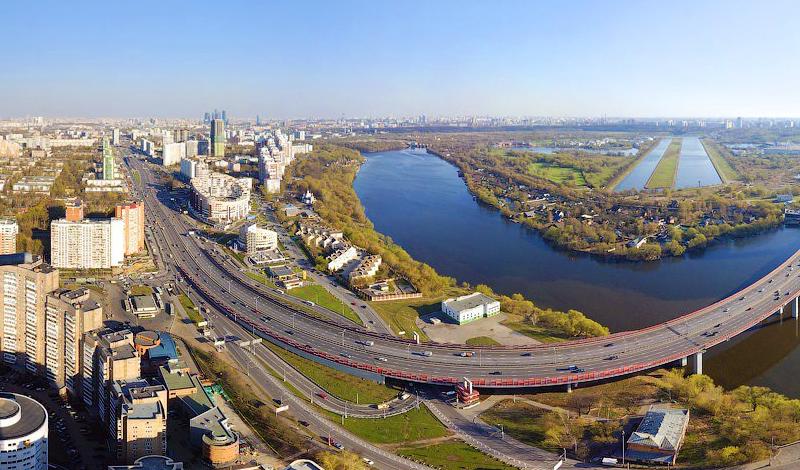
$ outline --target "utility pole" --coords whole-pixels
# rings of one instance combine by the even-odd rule
[[[623,427],[622,432],[622,461],[623,467],[625,464],[625,431]]]

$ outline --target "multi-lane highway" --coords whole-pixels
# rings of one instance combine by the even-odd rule
[[[370,331],[331,314],[327,317],[316,312],[310,314],[297,307],[296,301],[251,279],[222,255],[213,253],[210,243],[189,234],[191,228],[177,211],[165,206],[168,195],[156,185],[146,165],[131,157],[130,164],[141,173],[148,224],[154,236],[162,240],[162,255],[177,268],[181,275],[206,301],[255,333],[274,343],[318,360],[360,374],[439,384],[454,384],[466,376],[478,387],[542,387],[596,381],[652,368],[691,356],[747,330],[786,305],[794,308],[800,288],[800,269],[796,269],[800,253],[796,253],[774,271],[745,289],[712,305],[661,324],[635,331],[618,333],[611,336],[546,345],[517,347],[507,346],[482,347],[427,343],[418,345],[411,341]],[[472,356],[462,357],[461,352],[473,352]]]

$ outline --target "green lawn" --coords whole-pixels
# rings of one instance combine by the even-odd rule
[[[515,331],[530,337],[544,343],[549,343],[563,341],[567,339],[560,336],[556,333],[540,326],[530,324],[522,321],[522,318],[517,315],[508,314],[508,317],[501,324],[510,328]]]
[[[263,343],[290,365],[331,394],[335,396],[355,403],[357,397],[359,403],[380,403],[390,400],[397,395],[398,391],[384,385],[351,375],[306,359],[267,342]]]
[[[248,270],[249,271],[245,271],[245,274],[252,279],[263,284],[268,287],[273,288],[277,288],[276,284],[270,280],[267,276],[260,274],[254,273]]]
[[[522,442],[542,448],[546,430],[542,422],[542,418],[548,411],[542,409],[520,401],[514,403],[511,399],[502,401],[480,415],[482,420],[488,424],[498,427],[502,424],[505,433]]]
[[[424,463],[429,466],[446,470],[511,470],[515,468],[504,463],[471,447],[462,441],[453,441],[421,447],[408,447],[398,449],[397,454]]]
[[[738,180],[739,176],[730,164],[728,160],[724,157],[717,143],[703,138],[701,141],[704,148],[711,160],[717,172],[720,176],[723,182],[726,183],[733,181]]]
[[[187,314],[189,318],[192,322],[197,323],[204,321],[204,319],[193,302],[189,297],[182,293],[179,297],[180,302]]]
[[[402,331],[406,332],[405,337],[411,338],[412,332],[416,331],[420,336],[421,341],[428,341],[428,337],[420,330],[416,326],[416,319],[422,314],[440,310],[440,299],[413,299],[407,300],[376,302],[369,303],[373,308],[384,320],[392,329],[396,333]]]
[[[152,295],[154,290],[150,287],[145,285],[132,285],[130,291],[130,295],[136,296],[145,295]]]
[[[342,316],[362,326],[363,323],[356,313],[346,304],[331,294],[323,287],[319,285],[308,285],[301,287],[287,290],[288,294],[301,299],[313,302],[318,305]]]
[[[467,339],[466,342],[467,345],[478,346],[490,346],[497,345],[501,344],[492,338],[485,336],[480,336]]]
[[[133,177],[134,179],[137,184],[141,184],[141,176],[138,170],[133,170]]]
[[[586,186],[587,182],[580,171],[574,168],[568,167],[553,166],[540,162],[534,162],[529,164],[528,168],[528,172],[533,175],[561,184],[569,184],[577,186]]]
[[[363,419],[347,418],[344,422],[344,428],[371,443],[380,444],[400,443],[448,436],[450,433],[423,404],[418,409],[415,408],[405,413],[382,419]]]
[[[677,171],[682,141],[679,139],[673,139],[655,169],[646,183],[646,188],[650,189],[661,188],[670,188],[673,186]]]

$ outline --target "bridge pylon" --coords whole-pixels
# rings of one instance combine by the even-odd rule
[[[689,356],[689,364],[690,374],[694,375],[697,374],[703,374],[703,353],[706,351],[702,350]]]

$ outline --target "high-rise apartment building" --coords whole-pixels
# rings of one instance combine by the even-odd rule
[[[211,124],[211,130],[210,134],[211,140],[211,155],[217,157],[224,157],[226,139],[225,134],[225,127],[224,120],[220,119],[214,119]]]
[[[10,219],[0,219],[0,255],[5,254],[11,254],[16,253],[17,236],[19,231],[19,228],[16,220]]]
[[[51,262],[54,267],[72,269],[106,269],[123,265],[125,251],[124,224],[121,218],[111,218],[113,219],[72,221],[65,219],[54,220],[51,224]]]
[[[88,289],[59,289],[48,295],[46,302],[46,335],[45,360],[46,376],[51,385],[58,390],[64,390],[75,398],[81,393],[81,381],[83,353],[82,349],[83,335],[88,332],[102,327],[102,307],[90,297]]]
[[[3,362],[9,365],[26,368],[30,372],[41,373],[45,363],[46,318],[45,309],[47,295],[59,287],[59,273],[39,257],[35,257],[29,253],[17,253],[6,255],[0,255],[0,275],[3,281],[0,287],[3,309],[0,319],[0,329],[2,336],[0,343]]]
[[[84,207],[83,202],[79,199],[73,199],[75,200],[68,201],[65,205],[65,220],[72,222],[82,221],[84,218]]]
[[[181,159],[186,157],[186,142],[177,142],[175,143],[170,143],[162,145],[162,166],[171,166],[179,163]]]
[[[142,251],[145,247],[145,237],[144,232],[145,222],[144,205],[143,201],[137,201],[135,202],[126,202],[121,204],[117,204],[115,208],[115,218],[123,220],[124,246],[124,255],[127,256]]]
[[[119,380],[134,380],[139,378],[141,373],[141,365],[139,356],[134,346],[134,334],[129,330],[118,331],[106,330],[99,331],[95,330],[84,334],[83,347],[81,397],[86,407],[97,414],[102,423],[108,424],[110,415],[108,399],[108,390],[112,382]]]
[[[120,145],[120,131],[117,127],[112,130],[112,144],[115,145]]]
[[[120,462],[131,463],[141,457],[151,455],[166,455],[167,447],[166,435],[167,409],[167,391],[163,385],[151,385],[146,381],[141,379],[132,381],[114,381],[109,391],[109,446]]]
[[[103,139],[102,146],[103,178],[105,180],[110,180],[117,179],[114,157],[114,153],[112,148],[109,143],[109,139],[107,137]]]

